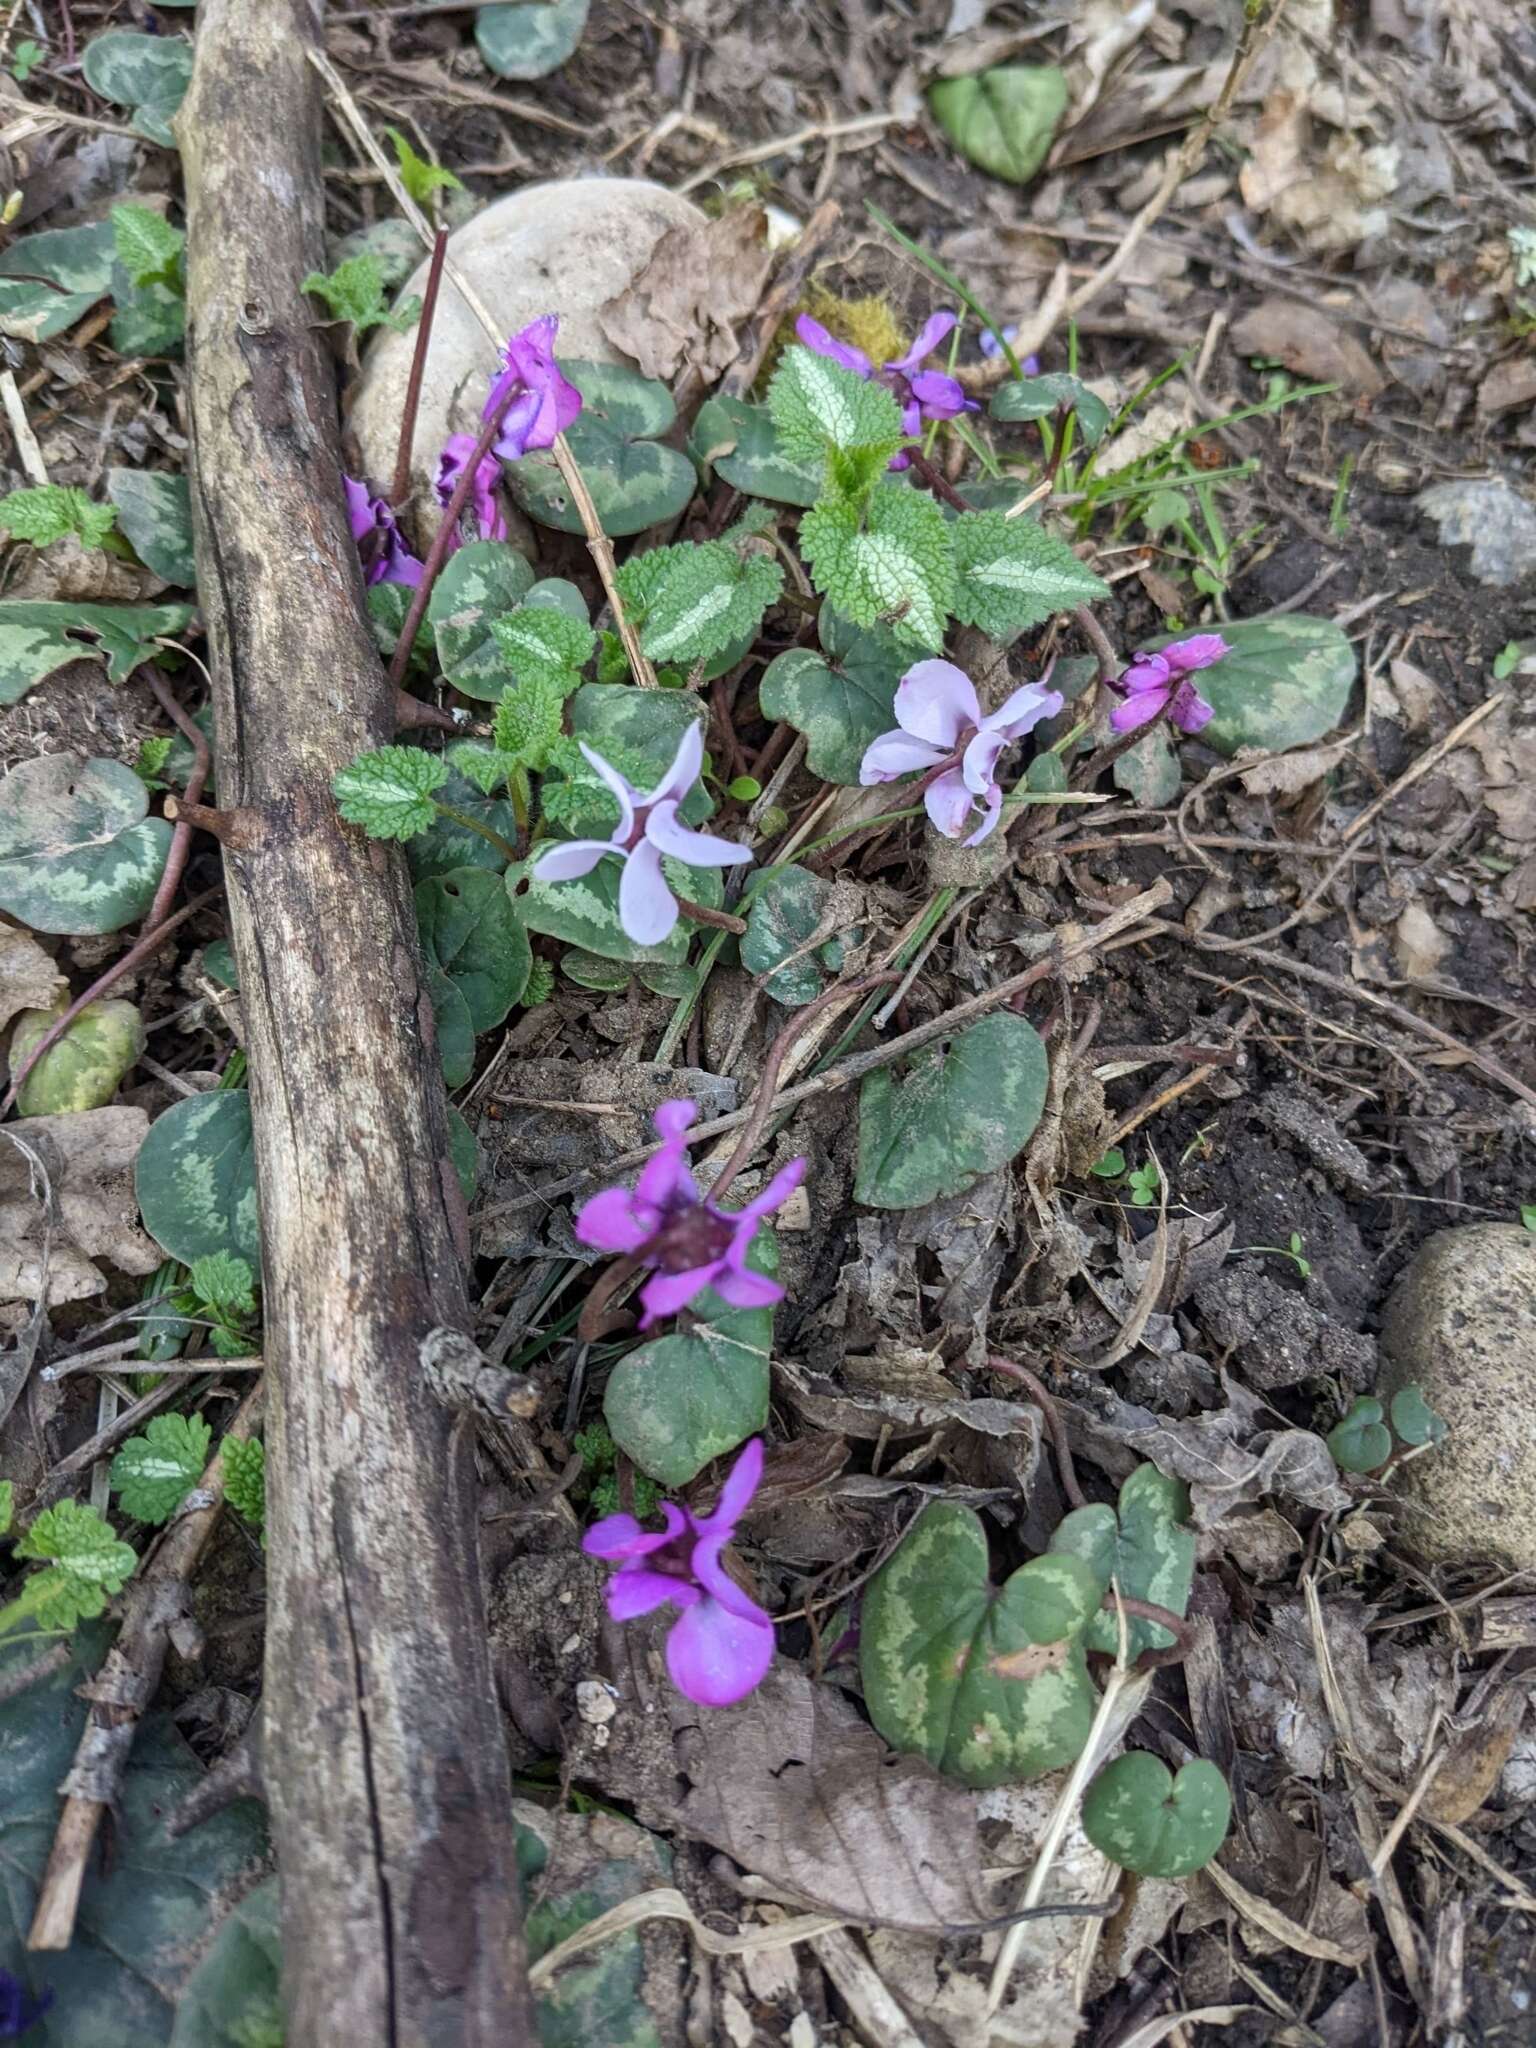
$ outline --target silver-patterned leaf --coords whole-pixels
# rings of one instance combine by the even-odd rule
[[[163,820],[147,818],[148,790],[136,773],[116,761],[60,753],[23,762],[0,782],[0,907],[36,931],[77,935],[111,933],[143,916],[150,906],[170,848],[171,826]]]

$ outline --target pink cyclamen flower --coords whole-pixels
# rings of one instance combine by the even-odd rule
[[[983,821],[963,842],[970,847],[984,841],[996,826],[1004,797],[995,770],[1003,750],[1063,708],[1062,694],[1030,683],[1013,692],[995,712],[983,715],[971,678],[955,665],[937,658],[915,664],[900,681],[893,704],[899,728],[877,738],[864,753],[859,780],[865,786],[887,782],[914,771],[930,773],[923,800],[931,822],[947,837],[960,840],[975,806],[983,808]]]
[[[691,1099],[663,1102],[652,1119],[664,1145],[643,1167],[632,1191],[617,1186],[592,1197],[576,1214],[574,1229],[578,1242],[596,1249],[626,1255],[654,1269],[641,1291],[642,1330],[686,1307],[708,1287],[733,1308],[769,1307],[784,1298],[780,1284],[746,1265],[747,1254],[759,1221],[779,1208],[803,1179],[807,1161],[795,1159],[775,1175],[757,1198],[738,1211],[726,1212],[702,1197],[687,1162],[687,1131],[698,1111]]]
[[[482,417],[487,419],[510,389],[517,393],[503,419],[492,450],[504,461],[516,460],[530,450],[548,448],[578,417],[583,403],[580,392],[566,380],[556,365],[553,351],[559,316],[551,314],[537,319],[509,339],[503,351],[503,368],[493,379]]]
[[[487,455],[478,465],[469,498],[481,539],[499,541],[507,539],[508,526],[496,494],[502,474],[494,455]],[[475,446],[475,437],[465,434],[451,436],[442,449],[434,482],[434,492],[439,504],[446,509]],[[449,541],[449,553],[455,551],[461,542],[456,532]]]
[[[747,848],[686,827],[678,818],[679,806],[698,779],[704,757],[702,725],[690,724],[665,775],[649,793],[642,793],[585,743],[579,743],[583,756],[618,800],[620,819],[609,840],[576,840],[555,844],[538,859],[531,873],[536,881],[559,882],[583,877],[607,855],[617,855],[625,864],[619,892],[619,916],[624,933],[638,945],[660,944],[673,932],[680,909],[662,870],[663,855],[694,866],[729,867],[754,858]]]
[[[1166,710],[1173,724],[1188,735],[1200,731],[1214,715],[1214,709],[1189,679],[1192,673],[1212,666],[1231,651],[1219,634],[1204,634],[1176,642],[1155,653],[1138,652],[1121,677],[1108,686],[1125,699],[1111,714],[1110,724],[1116,732],[1125,733],[1151,722]]]
[[[667,1527],[661,1532],[645,1532],[633,1515],[615,1514],[596,1523],[582,1540],[585,1553],[618,1563],[606,1591],[611,1619],[623,1623],[669,1603],[680,1611],[667,1636],[666,1659],[673,1682],[687,1698],[710,1708],[732,1705],[750,1693],[764,1677],[775,1651],[772,1618],[737,1586],[721,1564],[721,1555],[759,1485],[764,1458],[760,1438],[746,1444],[726,1479],[713,1512],[705,1517],[666,1501],[660,1507]]]
[[[968,399],[958,381],[944,372],[924,371],[919,367],[957,325],[957,315],[945,309],[930,316],[904,356],[887,362],[877,372],[865,352],[837,340],[822,324],[805,314],[796,319],[796,333],[803,344],[866,380],[876,381],[892,391],[901,407],[903,431],[913,438],[919,434],[923,420],[946,421],[968,410],[979,410],[977,402]],[[888,465],[894,470],[907,467],[911,458],[899,452]]]
[[[367,586],[383,582],[398,583],[413,587],[420,583],[424,564],[409,550],[388,502],[372,494],[364,483],[344,474],[343,481],[352,535],[357,546]]]

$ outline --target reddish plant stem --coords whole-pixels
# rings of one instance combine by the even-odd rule
[[[900,973],[893,970],[867,976],[851,983],[835,985],[795,1014],[774,1039],[754,1096],[753,1109],[736,1146],[708,1192],[710,1200],[717,1203],[746,1164],[756,1146],[767,1123],[779,1073],[791,1047],[804,1029],[821,1011],[839,1001],[863,995],[901,979]]]
[[[726,675],[715,678],[711,686],[711,706],[723,749],[728,757],[729,779],[733,780],[745,772],[745,766],[734,722],[734,706]]]
[[[200,800],[211,766],[211,752],[205,736],[167,688],[152,663],[145,663],[137,670],[151,690],[164,713],[176,724],[193,748],[194,764],[185,789],[185,803],[196,806]],[[149,931],[163,922],[176,895],[190,851],[193,825],[178,817],[163,872],[142,930]]]
[[[730,913],[700,905],[682,896],[676,896],[676,900],[683,915],[698,923],[741,936],[747,931],[747,924],[745,920]]]
[[[641,1268],[643,1260],[627,1255],[617,1259],[598,1276],[580,1312],[576,1334],[582,1343],[592,1343],[601,1336],[603,1321],[610,1306],[621,1289]]]
[[[1086,1502],[1077,1478],[1064,1424],[1056,1402],[1037,1375],[1027,1368],[995,1355],[989,1355],[986,1363],[989,1370],[1014,1378],[1023,1383],[1040,1409],[1056,1455],[1063,1491],[1073,1508],[1081,1508]]]
[[[968,504],[948,478],[918,448],[912,447],[907,450],[912,467],[934,493],[960,512],[970,512],[975,508]]]
[[[448,236],[446,228],[437,229],[416,335],[415,347],[405,398],[390,501],[397,510],[404,502],[409,490],[410,466],[424,370],[444,263]]]
[[[1140,1673],[1180,1663],[1191,1654],[1194,1646],[1194,1627],[1185,1618],[1158,1604],[1141,1600],[1121,1593],[1118,1602],[1128,1616],[1134,1616],[1157,1624],[1175,1637],[1174,1644],[1166,1648],[1147,1648],[1138,1656],[1134,1669]],[[1103,1608],[1112,1613],[1116,1610],[1116,1595],[1112,1589],[1105,1594]]]
[[[411,696],[407,691],[399,690],[396,697],[396,731],[415,729],[441,730],[463,736],[468,729],[449,712]]]
[[[1099,622],[1085,604],[1074,608],[1073,616],[1076,623],[1090,643],[1098,662],[1098,678],[1101,683],[1107,683],[1119,676],[1121,664],[1112,645]]]
[[[765,744],[751,765],[750,772],[762,786],[766,787],[771,774],[789,748],[796,736],[794,729],[785,722],[780,722],[774,728]]]

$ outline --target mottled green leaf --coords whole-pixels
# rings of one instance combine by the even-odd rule
[[[913,657],[888,634],[877,630],[862,631],[837,618],[831,607],[823,605],[820,626],[825,655],[807,648],[790,649],[769,663],[760,683],[760,703],[765,716],[787,722],[807,737],[807,765],[822,780],[845,786],[857,786],[863,756],[872,741],[895,726],[894,693]]]
[[[766,406],[739,398],[720,396],[709,399],[696,416],[689,444],[696,461],[712,468],[721,479],[743,493],[780,503],[803,507],[813,505],[822,487],[826,463],[819,449],[813,456],[791,456],[780,446],[772,415]]]
[[[104,999],[87,1005],[31,1070],[18,1095],[16,1107],[22,1117],[94,1110],[111,1102],[123,1077],[132,1069],[146,1045],[145,1034],[138,1006],[124,1000]],[[8,1055],[12,1073],[18,1071],[34,1048],[54,1026],[65,1004],[56,1010],[23,1012],[15,1023]]]
[[[964,1190],[1015,1156],[1032,1136],[1044,1105],[1050,1063],[1039,1035],[1024,1018],[1005,1013],[987,1017],[959,1032],[942,1052],[937,1046],[915,1054],[906,1078],[898,1082],[886,1068],[867,1075],[860,1093],[858,1164],[854,1196],[862,1203],[885,1208],[913,1208]]]
[[[1406,1444],[1413,1446],[1444,1442],[1449,1433],[1448,1425],[1427,1403],[1421,1387],[1415,1383],[1408,1383],[1392,1395],[1390,1406],[1391,1425],[1398,1437]]]
[[[445,1087],[451,1091],[464,1086],[473,1072],[475,1053],[475,1035],[468,1004],[461,990],[430,956],[424,962],[425,985],[433,1012],[437,1046]]]
[[[865,1591],[860,1622],[860,1673],[871,1720],[889,1743],[976,1787],[1026,1779],[1070,1763],[1082,1751],[1097,1700],[1086,1666],[1082,1635],[1100,1600],[1099,1582],[1078,1557],[1054,1556],[1033,1559],[1016,1570],[1000,1590],[990,1585],[986,1531],[979,1517],[966,1507],[939,1502],[926,1507]]]
[[[586,26],[590,0],[515,0],[515,4],[482,6],[475,16],[475,40],[485,63],[500,76],[516,80],[532,80],[546,76],[563,65],[576,50]]]
[[[1193,678],[1201,695],[1214,706],[1215,715],[1201,732],[1200,739],[1230,757],[1242,746],[1276,752],[1312,743],[1325,737],[1342,720],[1355,682],[1356,652],[1342,629],[1329,620],[1294,613],[1221,624],[1219,630],[1232,652]],[[1154,651],[1185,635],[1166,634],[1148,643]]]
[[[426,831],[412,838],[407,845],[407,863],[414,882],[473,865],[501,875],[507,864],[507,856],[477,832],[439,813]],[[453,772],[434,794],[454,811],[481,822],[510,844],[515,842],[517,827],[512,805],[505,797],[486,796],[459,772]]]
[[[1013,184],[1027,184],[1042,165],[1069,100],[1065,73],[1053,66],[1009,65],[935,82],[928,90],[929,103],[938,122],[958,150],[974,164]]]
[[[86,83],[104,98],[133,109],[132,126],[165,149],[175,147],[170,121],[180,106],[192,74],[192,46],[179,36],[143,34],[127,30],[108,30],[85,45],[81,66]]]
[[[611,754],[619,766],[630,760],[639,771],[636,781],[644,788],[648,775],[652,785],[666,772],[689,725],[702,721],[702,707],[698,699],[685,691],[640,690],[628,685],[585,684],[570,701],[571,732],[606,758]],[[688,823],[697,824],[704,813],[690,801],[683,808]],[[610,815],[616,819],[616,809],[610,797]]]
[[[445,678],[462,693],[482,701],[495,701],[514,678],[493,630],[495,621],[517,608],[534,579],[528,560],[504,542],[483,541],[463,545],[450,557],[433,590],[426,616],[435,633],[437,650]]]
[[[433,798],[449,777],[449,767],[441,757],[414,746],[389,745],[361,755],[336,774],[332,783],[342,817],[363,827],[370,837],[406,840],[428,829],[438,814]]]
[[[49,339],[70,327],[113,289],[114,238],[109,221],[76,228],[47,230],[19,237],[0,253],[0,334],[35,343]]]
[[[813,951],[803,950],[819,925],[832,884],[801,867],[792,865],[767,872],[754,880],[747,910],[747,931],[740,941],[741,967],[754,976],[766,976],[764,992],[785,1007],[798,1007],[813,1000],[821,992],[825,980]],[[794,956],[788,967],[779,965]]]
[[[167,2048],[281,2048],[285,2038],[280,1996],[281,1958],[279,1881],[274,1875],[251,1891],[222,1919],[212,1945],[187,1980],[179,1999]],[[261,1445],[252,1439],[250,1447],[260,1454]],[[231,1445],[226,1443],[226,1466]]]
[[[423,946],[464,996],[475,1033],[490,1031],[500,1024],[522,995],[532,965],[528,936],[499,877],[482,868],[466,867],[416,884],[415,905]]]
[[[666,387],[621,366],[561,360],[562,373],[583,393],[583,409],[565,436],[590,491],[603,530],[613,538],[631,534],[680,515],[698,488],[695,468],[683,453],[656,440],[674,424],[675,406]],[[561,532],[581,533],[583,524],[551,451],[539,451],[505,466],[515,498],[534,519]]]
[[[460,1111],[451,1103],[447,1106],[449,1152],[466,1204],[473,1200],[481,1173],[481,1149],[477,1139]]]
[[[166,582],[190,589],[196,581],[189,486],[185,475],[114,467],[107,471],[107,490],[122,530],[142,561]]]
[[[140,778],[117,761],[56,753],[20,763],[0,784],[0,908],[37,931],[80,935],[113,932],[142,917],[149,908],[169,850],[171,827],[163,820],[146,818],[149,794]]]
[[[1112,778],[1116,787],[1128,793],[1144,808],[1160,808],[1171,804],[1178,796],[1183,782],[1179,759],[1164,723],[1158,720],[1113,763]]]
[[[1017,379],[1003,385],[992,397],[988,408],[994,418],[1006,422],[1027,422],[1054,417],[1060,411],[1071,410],[1076,416],[1078,440],[1092,447],[1100,440],[1112,417],[1107,406],[1082,380],[1063,371]]]
[[[770,383],[767,402],[779,448],[795,463],[824,462],[828,452],[868,451],[876,469],[899,448],[904,438],[900,408],[887,388],[796,342],[786,349]]]
[[[134,667],[154,656],[154,638],[173,638],[183,632],[192,619],[191,607],[180,605],[124,606],[14,600],[0,602],[0,707],[15,703],[33,687],[70,660],[105,658],[110,681],[122,681]]]
[[[648,960],[676,965],[684,961],[694,926],[681,919],[668,939],[655,946],[640,946],[626,936],[619,921],[618,900],[621,866],[617,859],[604,859],[585,877],[568,881],[543,883],[533,880],[512,900],[528,932],[544,935],[603,958],[633,964]],[[684,869],[669,861],[663,867],[693,900],[702,901],[709,884],[706,877],[713,876],[718,890],[718,871]],[[524,870],[508,869],[508,890],[514,889]]]
[[[1191,1504],[1184,1483],[1163,1474],[1152,1464],[1141,1464],[1126,1480],[1120,1489],[1118,1514],[1106,1504],[1093,1504],[1068,1514],[1051,1538],[1050,1551],[1077,1556],[1090,1566],[1104,1591],[1114,1577],[1123,1596],[1157,1604],[1181,1616],[1186,1612],[1192,1585],[1196,1545],[1195,1531],[1184,1524]],[[1133,1663],[1145,1648],[1170,1648],[1175,1638],[1161,1625],[1135,1616],[1127,1619],[1128,1658]],[[1113,1656],[1119,1649],[1119,1621],[1115,1610],[1101,1607],[1086,1631],[1087,1647]]]
[[[951,523],[957,578],[951,607],[956,618],[1003,642],[1067,607],[1098,602],[1109,595],[1108,587],[1080,562],[1069,546],[1026,514],[1010,520],[1001,510],[961,514]]]
[[[1212,1762],[1193,1758],[1173,1777],[1161,1761],[1144,1752],[1128,1752],[1104,1766],[1090,1785],[1083,1799],[1082,1825],[1092,1845],[1112,1861],[1142,1876],[1182,1878],[1206,1866],[1220,1849],[1231,1820],[1231,1797],[1224,1777]]]
[[[15,1557],[23,1561],[46,1561],[50,1569],[27,1578],[16,1601],[4,1612],[14,1617],[18,1611],[38,1628],[69,1631],[81,1621],[101,1615],[109,1598],[117,1596],[139,1562],[133,1548],[118,1539],[110,1524],[91,1506],[65,1499],[38,1514],[15,1545]]]
[[[856,625],[885,627],[897,641],[927,650],[941,646],[956,590],[955,554],[949,523],[931,497],[898,483],[876,484],[862,513],[842,500],[822,500],[801,521],[800,542],[815,583],[839,613]]]
[[[176,358],[181,355],[185,336],[185,301],[181,294],[161,284],[133,287],[113,285],[118,307],[109,328],[109,340],[119,355],[128,358]]]
[[[563,577],[541,578],[530,587],[523,602],[528,607],[542,607],[559,611],[579,624],[589,624],[589,606],[579,587]]]
[[[151,1126],[135,1163],[135,1189],[145,1228],[168,1254],[189,1265],[207,1252],[228,1251],[259,1267],[260,1237],[249,1098],[245,1090],[221,1090],[189,1097],[172,1105]]]
[[[610,1810],[584,1817],[572,1812],[551,1815],[525,1810],[526,1826],[520,1817],[517,1841],[518,1865],[526,1896],[525,1934],[530,1962],[534,1964],[601,1914],[672,1880],[670,1855],[663,1843]],[[662,2048],[663,2037],[644,2000],[649,1983],[648,1953],[640,1927],[631,1925],[578,1953],[541,1986],[536,1997],[540,2048]],[[546,1836],[556,1844],[556,1861],[550,1865]]]
[[[1385,1411],[1381,1402],[1371,1397],[1356,1397],[1343,1419],[1328,1432],[1326,1444],[1340,1470],[1356,1473],[1368,1473],[1381,1467],[1391,1454],[1391,1433],[1383,1419]]]

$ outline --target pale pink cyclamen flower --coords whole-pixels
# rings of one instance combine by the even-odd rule
[[[913,771],[931,774],[922,794],[931,823],[946,837],[960,840],[976,805],[985,813],[980,824],[962,843],[972,847],[984,841],[996,826],[1004,797],[995,770],[1003,750],[1062,709],[1062,694],[1030,683],[1013,692],[996,711],[983,715],[973,682],[958,667],[939,658],[919,662],[902,677],[893,704],[899,727],[872,742],[861,761],[860,784],[867,786],[891,781]]]
[[[468,498],[481,540],[503,541],[507,538],[508,526],[496,493],[502,473],[495,456],[489,453],[478,465]],[[439,505],[447,507],[475,446],[475,437],[465,434],[451,436],[442,449],[434,481],[434,492]],[[455,552],[462,538],[456,531],[450,538],[448,553]]]
[[[530,450],[548,448],[577,418],[583,405],[580,392],[560,373],[553,352],[559,317],[552,314],[538,318],[509,339],[503,351],[503,368],[493,379],[481,418],[488,418],[510,389],[517,393],[499,427],[492,451],[504,461],[514,461]]]
[[[413,587],[420,583],[424,565],[409,549],[387,501],[372,494],[365,483],[344,475],[343,481],[352,536],[357,545],[366,585],[390,581]]]
[[[1214,709],[1189,679],[1194,672],[1210,667],[1232,651],[1219,634],[1205,634],[1175,642],[1155,653],[1138,652],[1121,677],[1107,686],[1125,699],[1111,713],[1110,724],[1117,733],[1129,732],[1156,719],[1166,709],[1172,723],[1188,735],[1199,732],[1214,715]]]
[[[947,310],[934,313],[924,325],[905,354],[876,368],[864,351],[838,340],[819,322],[803,314],[796,321],[796,335],[805,346],[869,381],[876,381],[892,391],[901,407],[903,431],[913,439],[919,434],[924,420],[945,421],[969,410],[979,410],[977,402],[967,398],[961,384],[947,373],[923,370],[919,367],[957,325],[957,315]],[[910,458],[904,451],[891,458],[890,469],[909,467]]]
[[[579,742],[582,755],[618,801],[620,818],[609,840],[576,840],[554,844],[534,863],[533,878],[543,882],[560,882],[583,877],[605,857],[613,854],[625,862],[619,893],[619,916],[624,933],[638,945],[660,944],[673,932],[680,909],[662,870],[663,855],[694,866],[728,867],[752,860],[749,849],[688,827],[679,820],[679,806],[697,780],[702,766],[704,746],[701,724],[690,724],[665,775],[649,793],[642,793],[588,745]]]
[[[631,1514],[614,1514],[596,1523],[582,1540],[585,1553],[618,1563],[606,1591],[611,1619],[623,1623],[670,1603],[680,1611],[667,1636],[666,1659],[673,1682],[688,1699],[708,1707],[730,1706],[751,1692],[765,1675],[775,1651],[772,1618],[737,1585],[721,1564],[721,1555],[759,1485],[764,1460],[760,1438],[746,1444],[726,1479],[713,1512],[703,1517],[669,1502],[660,1503],[666,1529],[647,1533]]]
[[[664,1146],[643,1166],[633,1191],[617,1186],[592,1197],[576,1214],[574,1230],[580,1244],[629,1257],[654,1269],[640,1293],[642,1331],[687,1306],[707,1288],[730,1306],[743,1309],[771,1306],[784,1298],[781,1285],[747,1266],[747,1253],[760,1220],[778,1209],[803,1179],[807,1161],[793,1160],[776,1175],[757,1198],[738,1211],[726,1212],[702,1196],[687,1163],[687,1131],[698,1111],[690,1099],[663,1102],[652,1119]]]

